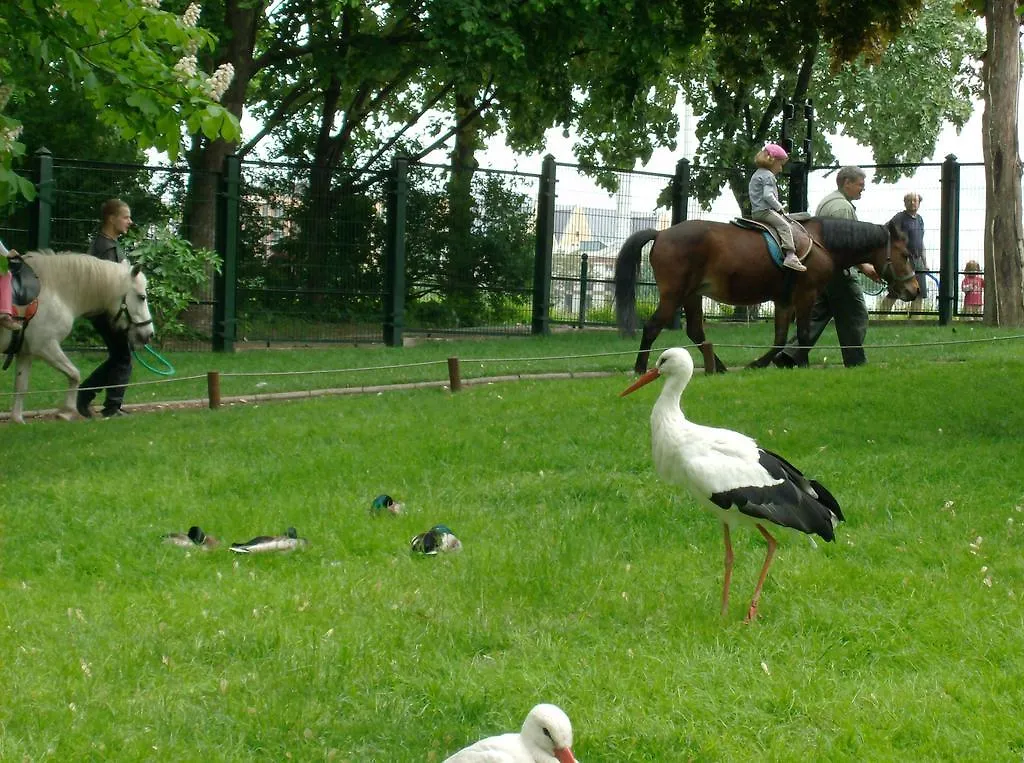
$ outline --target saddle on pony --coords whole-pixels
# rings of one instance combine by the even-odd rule
[[[6,356],[1,370],[6,370],[21,347],[24,339],[25,328],[37,312],[40,287],[39,280],[35,273],[20,257],[12,256],[9,261],[9,266],[12,279],[12,290],[13,306],[16,313],[15,319],[21,322],[20,330],[13,331],[7,346],[3,351]]]
[[[775,266],[781,270],[785,270],[783,264],[784,256],[777,232],[765,223],[747,218],[735,218],[729,222],[734,226],[760,232],[764,237],[769,254]],[[792,228],[795,249],[798,259],[802,262],[809,253],[814,242],[799,221],[811,218],[807,212],[788,214],[787,216]]]

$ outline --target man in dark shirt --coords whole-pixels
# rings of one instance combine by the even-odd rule
[[[921,312],[923,301],[927,296],[928,269],[924,251],[924,223],[918,212],[922,197],[914,191],[905,195],[904,200],[905,210],[898,213],[891,220],[907,236],[907,245],[920,289],[919,295],[911,304],[911,313]],[[882,313],[890,313],[896,300],[891,291],[881,302],[879,308]]]
[[[93,416],[90,405],[100,389],[106,387],[106,396],[101,415],[106,418],[127,414],[122,408],[127,383],[131,378],[132,366],[131,350],[126,331],[114,326],[109,316],[103,314],[88,318],[106,345],[108,357],[88,378],[81,382],[76,402],[76,408],[83,417],[89,418]],[[98,258],[115,262],[124,261],[125,257],[118,244],[118,238],[128,230],[132,223],[130,207],[118,199],[109,199],[101,207],[101,226],[94,238],[89,253]]]

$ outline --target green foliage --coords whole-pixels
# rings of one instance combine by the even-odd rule
[[[818,15],[831,7],[842,16],[838,4],[755,4],[744,17],[723,19],[709,35],[698,66],[681,67],[677,80],[699,120],[696,132],[699,143],[694,170],[694,192],[701,203],[708,207],[727,186],[742,205],[746,200],[747,171],[730,174],[716,168],[751,168],[755,152],[765,141],[779,138],[783,99],[812,100],[816,108],[814,164],[827,165],[835,161],[826,136],[841,132],[870,147],[877,163],[915,163],[930,156],[945,121],[961,127],[969,118],[979,82],[972,62],[984,44],[973,19],[957,10],[954,0],[928,0],[918,12],[913,2],[859,9],[859,13],[878,13],[891,20],[890,11],[912,16],[913,21],[883,34],[885,42],[850,60],[843,58],[844,44],[830,44]],[[800,107],[791,132],[799,145],[807,129]],[[913,170],[909,167],[879,170],[877,178],[891,181]],[[780,42],[779,29],[795,30]]]
[[[120,139],[132,141],[140,148],[155,148],[176,159],[181,147],[182,129],[232,140],[239,136],[238,120],[216,101],[229,74],[223,71],[209,77],[195,66],[198,49],[212,44],[212,36],[194,27],[194,22],[159,9],[158,4],[141,0],[45,0],[9,0],[0,12],[0,83],[7,91],[0,101],[17,100],[43,80],[59,89],[76,88],[92,105],[94,115]],[[0,139],[0,204],[27,190],[12,174],[12,159],[24,150],[12,142],[21,126],[6,120],[7,140]]]
[[[517,180],[506,178],[497,173],[477,173],[471,192],[469,218],[473,221],[469,231],[453,230],[448,188],[425,169],[411,172],[406,224],[410,233],[406,246],[407,268],[407,293],[410,303],[410,316],[430,321],[427,325],[470,326],[485,324],[489,319],[501,321],[503,315],[514,315],[531,286],[535,244],[531,198],[516,187]]]
[[[218,254],[209,249],[195,248],[187,241],[179,237],[169,227],[155,229],[144,238],[137,239],[127,245],[130,250],[129,257],[133,263],[141,266],[148,279],[147,293],[151,311],[160,336],[187,336],[189,331],[181,319],[181,315],[193,302],[193,296],[201,286],[208,284],[212,274],[221,272],[222,263]]]

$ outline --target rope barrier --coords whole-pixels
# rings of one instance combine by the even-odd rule
[[[360,367],[295,371],[255,372],[222,372],[219,376],[236,378],[316,375],[404,369],[449,364],[448,358],[432,361]],[[899,343],[895,344],[836,345],[795,346],[800,349],[838,350],[858,346],[872,350],[924,347],[937,347],[1004,342],[1024,339],[1024,334],[999,337],[992,337],[932,342]],[[520,357],[492,357],[459,359],[462,364],[471,363],[485,364],[490,363],[519,363],[564,360],[578,360],[594,358],[637,355],[637,350],[629,350],[585,354]],[[208,379],[208,373],[189,376],[127,383],[126,387],[142,387],[151,385],[176,383]],[[751,344],[714,344],[716,348],[767,350],[775,345]],[[66,392],[66,387],[37,390],[28,390],[25,395],[60,394]],[[0,398],[13,397],[14,392],[0,392]],[[106,387],[80,387],[81,390],[102,390]],[[693,343],[680,346],[697,349],[701,346]],[[664,348],[651,348],[647,353],[658,352]]]
[[[271,372],[222,372],[221,377],[252,377],[257,376],[262,377],[275,376],[306,375],[383,370],[388,370],[446,364],[446,359],[436,361],[425,361],[413,363],[339,369]]]

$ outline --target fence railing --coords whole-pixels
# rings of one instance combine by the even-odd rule
[[[209,329],[195,345],[230,351],[238,342],[380,342],[401,346],[406,334],[543,334],[558,326],[614,325],[613,282],[615,256],[626,237],[643,228],[662,229],[688,218],[728,220],[740,211],[729,195],[702,207],[694,190],[696,181],[736,182],[749,168],[695,167],[682,159],[670,174],[559,164],[549,155],[537,173],[477,170],[459,175],[449,167],[416,163],[397,156],[388,171],[364,178],[336,169],[325,183],[313,167],[240,161],[230,156],[218,176],[215,246],[224,261],[223,272],[195,300],[209,309]],[[0,237],[16,249],[87,249],[101,201],[116,195],[131,203],[136,224],[158,219],[180,228],[192,175],[186,168],[104,164],[55,158],[43,149],[34,155],[30,174],[39,194],[34,202],[0,220]],[[858,206],[859,219],[883,222],[902,209],[902,195],[910,189],[921,195],[929,270],[924,276],[928,296],[912,304],[894,303],[876,285],[865,281],[867,305],[873,314],[937,318],[941,324],[978,308],[964,303],[962,258],[982,261],[984,167],[959,163],[951,155],[944,163],[920,165],[912,186],[871,184]],[[823,196],[834,187],[833,169],[794,164],[782,183],[793,209],[806,210],[808,198]],[[771,304],[743,310],[704,300],[709,318],[749,320],[771,317]],[[652,275],[645,265],[637,290],[639,314],[652,313],[658,299]]]

